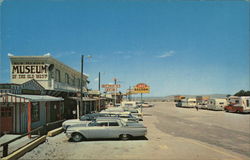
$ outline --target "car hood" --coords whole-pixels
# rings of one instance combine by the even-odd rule
[[[81,121],[79,119],[72,119],[68,120],[66,120],[66,121],[62,123],[64,124],[72,123],[79,122]]]

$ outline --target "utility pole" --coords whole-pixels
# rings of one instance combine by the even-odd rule
[[[101,90],[100,92],[101,88],[101,84],[100,86],[101,82],[101,78],[100,80],[101,76],[100,74],[102,73],[99,72],[98,80],[98,84],[99,96],[99,106],[98,111],[100,111],[101,103]]]
[[[100,86],[101,83],[101,79],[100,81],[101,75],[100,71],[99,73],[98,80],[98,89],[100,92],[101,84]]]
[[[117,99],[116,95],[117,89],[116,84],[117,80],[118,79],[114,78],[115,90],[115,99],[114,106],[116,106],[116,97]]]
[[[131,86],[129,86],[129,91],[128,100],[131,101]]]
[[[82,55],[81,58],[81,71],[80,86],[81,87],[80,90],[81,95],[80,102],[80,107],[82,110],[83,104],[83,69],[84,55]],[[79,120],[80,114],[79,109],[78,111],[78,117],[77,117]],[[85,107],[84,110],[85,112]]]

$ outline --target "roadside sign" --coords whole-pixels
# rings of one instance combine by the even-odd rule
[[[105,88],[105,91],[108,92],[115,92],[117,90],[114,88]]]
[[[133,94],[134,93],[150,93],[150,88],[147,84],[143,83],[141,83],[137,84],[134,88]]]
[[[119,84],[104,84],[103,83],[102,88],[120,88],[122,86]]]

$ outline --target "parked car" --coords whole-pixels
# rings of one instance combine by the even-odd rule
[[[96,119],[96,121],[89,122],[84,124],[77,124],[69,126],[66,131],[66,135],[70,140],[70,137],[73,141],[78,142],[82,140],[89,139],[96,139],[111,138],[118,139],[127,140],[133,137],[138,137],[145,136],[147,132],[147,129],[143,124],[139,123],[133,123],[131,122],[127,123],[120,119]]]
[[[139,109],[127,108],[124,110],[130,112],[133,116],[137,118],[141,121],[143,121],[143,115],[141,111],[141,109]]]
[[[137,122],[140,120],[138,117],[134,116],[129,112],[107,112],[104,111],[100,113],[104,113],[110,115],[112,117],[117,117],[124,120],[124,121],[128,121]]]
[[[108,113],[106,112],[111,113],[115,113],[122,112],[120,113],[125,112],[130,112],[133,116],[137,118],[141,121],[143,120],[142,115],[141,109],[132,107],[112,107],[101,111],[100,113]]]
[[[87,114],[83,116],[80,117],[80,119],[72,119],[64,121],[62,125],[62,128],[65,130],[71,125],[79,123],[86,123],[86,121],[92,121],[96,119],[98,117],[107,117],[111,115],[104,113],[90,113],[92,114]]]
[[[152,104],[150,104],[146,102],[145,101],[142,105],[143,108],[147,108],[155,106]]]

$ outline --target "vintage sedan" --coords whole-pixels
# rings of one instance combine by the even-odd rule
[[[87,121],[92,121],[96,119],[98,117],[106,117],[110,116],[109,114],[105,113],[90,113],[92,114],[87,114],[83,116],[80,117],[80,119],[72,119],[64,121],[62,125],[62,127],[65,131],[70,125],[81,123],[87,123]]]
[[[121,119],[109,118],[111,119],[98,119],[95,121],[83,124],[77,124],[69,126],[66,131],[66,136],[76,142],[87,139],[111,139],[109,138],[127,140],[134,137],[138,137],[145,136],[147,132],[147,129],[143,124],[134,122],[126,122]]]

